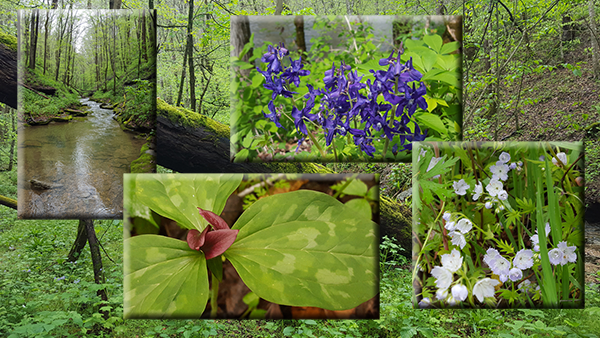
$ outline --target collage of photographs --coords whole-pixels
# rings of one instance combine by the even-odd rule
[[[197,0],[0,0],[0,337],[502,337],[600,337],[600,158],[600,1],[414,0],[399,1]]]

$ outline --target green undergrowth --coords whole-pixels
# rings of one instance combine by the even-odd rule
[[[27,69],[26,82],[29,87],[41,87],[46,88],[51,87],[57,89],[54,95],[40,94],[35,91],[22,87],[23,99],[23,108],[25,113],[33,117],[48,116],[46,117],[55,116],[61,114],[61,110],[65,108],[80,108],[79,96],[75,90],[69,88],[60,82],[53,79],[49,74],[45,75],[39,67],[34,70]]]
[[[102,285],[95,284],[89,250],[86,245],[76,263],[70,263],[65,260],[75,238],[78,221],[44,220],[24,221],[16,219],[16,211],[0,206],[0,260],[2,264],[0,278],[0,337],[82,337],[88,335],[107,337],[261,337],[380,337],[384,338],[403,337],[597,337],[600,330],[600,293],[598,284],[589,284],[586,288],[586,308],[562,310],[462,310],[440,309],[429,310],[413,309],[411,298],[413,293],[410,272],[404,261],[395,266],[381,265],[380,286],[380,320],[286,320],[280,321],[258,320],[122,320],[123,285],[122,262],[122,222],[109,220],[95,222],[96,233],[104,249],[102,253],[106,283]],[[0,188],[3,194],[16,198],[16,171],[0,173]],[[96,293],[101,287],[108,290],[109,302],[102,302]],[[109,312],[108,320],[101,315],[101,310]],[[159,171],[168,171],[160,166]]]

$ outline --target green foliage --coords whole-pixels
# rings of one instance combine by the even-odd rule
[[[135,85],[125,87],[125,94],[121,112],[125,120],[130,119],[133,115],[139,121],[145,121],[154,118],[153,96],[155,84],[152,82],[145,80],[135,80]]]

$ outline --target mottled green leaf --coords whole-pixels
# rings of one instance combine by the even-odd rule
[[[362,217],[356,217],[355,211],[328,195],[313,191],[300,190],[261,199],[247,209],[232,228],[240,230],[236,241],[224,254],[231,262],[247,286],[260,297],[275,303],[294,306],[314,306],[332,310],[350,309],[377,295],[377,251],[376,224]]]
[[[163,236],[151,235],[140,235],[124,240],[124,318],[184,318],[199,317],[203,312],[208,301],[209,289],[206,262],[203,252],[190,249],[187,242]]]
[[[125,185],[124,200],[134,200],[128,203],[140,203],[147,206],[159,215],[175,220],[182,227],[202,231],[208,224],[206,220],[198,214],[198,207],[219,214],[221,213],[229,196],[240,184],[243,175],[227,174],[158,174],[148,175],[142,174],[132,175],[126,175],[126,179],[135,180],[135,184]]]

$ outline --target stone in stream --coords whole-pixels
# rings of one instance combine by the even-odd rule
[[[30,180],[31,186],[31,188],[37,190],[44,190],[63,187],[62,186],[64,185],[50,183],[41,181],[36,179],[32,179]]]

